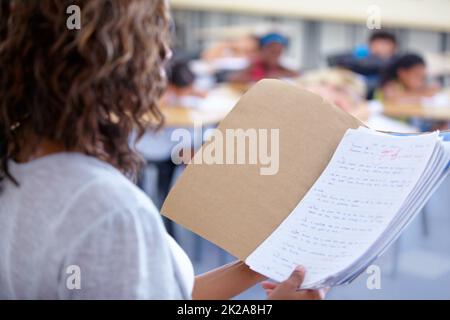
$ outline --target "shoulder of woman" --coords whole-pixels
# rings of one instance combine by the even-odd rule
[[[75,212],[79,219],[81,218],[88,223],[104,219],[118,212],[124,214],[140,214],[144,213],[149,217],[160,219],[159,212],[149,197],[128,179],[118,172],[110,172],[89,181],[73,194],[71,200],[66,205],[68,211]]]

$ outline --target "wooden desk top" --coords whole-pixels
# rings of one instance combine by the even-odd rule
[[[177,106],[168,106],[160,108],[165,118],[164,127],[193,127],[197,123],[203,125],[212,125],[218,123],[227,115],[228,111],[223,111],[205,112],[202,110],[191,109],[189,108]]]
[[[162,106],[161,111],[165,118],[164,127],[192,127],[196,124],[199,124],[203,126],[214,125],[220,122],[231,110],[239,99],[242,94],[243,93],[228,85],[224,85],[211,90],[198,108],[192,108],[180,106]]]
[[[446,107],[425,107],[418,105],[403,105],[385,104],[383,113],[388,116],[395,117],[404,117],[409,118],[413,117],[434,120],[450,121],[450,106]]]

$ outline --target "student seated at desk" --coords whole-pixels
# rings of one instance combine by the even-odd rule
[[[372,99],[374,91],[379,83],[380,76],[384,68],[396,57],[398,48],[396,38],[394,34],[388,31],[383,30],[379,30],[372,33],[369,38],[367,44],[357,46],[351,53],[340,54],[331,56],[328,59],[330,66],[338,66],[350,70],[363,76],[366,82],[367,88],[367,98]]]
[[[249,67],[242,71],[231,75],[228,79],[233,82],[242,82],[246,83],[251,82],[256,82],[264,78],[291,78],[296,77],[300,74],[297,71],[291,70],[283,66],[280,61],[282,55],[285,49],[288,45],[288,39],[280,33],[270,33],[260,37],[260,48],[259,53],[255,59],[254,58]]]
[[[380,87],[375,94],[375,97],[382,102],[405,107],[409,105],[416,106],[422,106],[425,98],[433,96],[440,91],[440,86],[436,84],[427,84],[427,74],[426,65],[424,60],[419,54],[409,54],[405,54],[393,61],[391,65],[387,67],[381,79]],[[444,121],[434,121],[417,118],[412,118],[411,122],[422,131],[444,130],[448,129],[448,123]]]
[[[367,120],[369,115],[369,111],[365,102],[366,88],[364,81],[360,76],[348,70],[337,68],[332,68],[320,70],[310,71],[301,76],[296,82],[300,86],[317,94],[330,101],[343,110],[363,121]]]
[[[364,54],[364,50],[360,47],[356,48],[354,54],[362,58],[366,56],[370,56],[375,57],[385,62],[389,62],[397,53],[398,46],[396,38],[394,34],[387,31],[380,30],[374,32],[370,35],[367,48],[368,52]]]
[[[385,102],[389,102],[397,104],[410,105],[416,105],[421,103],[423,97],[430,97],[437,93],[440,89],[438,85],[431,85],[427,84],[427,73],[425,61],[420,55],[409,53],[401,56],[393,61],[385,70],[381,78],[380,87],[375,96],[376,98]]]
[[[251,34],[246,35],[227,40],[217,42],[211,45],[204,50],[201,55],[202,60],[209,62],[213,62],[222,59],[233,58],[237,58],[252,59],[258,54],[259,44],[259,38]]]
[[[168,82],[168,86],[161,100],[161,104],[169,106],[173,106],[196,107],[200,103],[201,99],[205,97],[206,93],[198,90],[194,87],[195,77],[194,73],[190,70],[188,61],[184,60],[170,61],[166,70]]]
[[[0,193],[0,299],[175,299],[179,298],[228,299],[263,280],[262,276],[252,271],[241,262],[232,263],[195,278],[191,262],[181,248],[164,230],[161,217],[150,199],[127,178],[135,174],[139,160],[129,142],[130,133],[136,129],[141,136],[149,124],[142,115],[152,113],[157,120],[161,114],[156,104],[164,87],[163,65],[168,54],[168,32],[169,18],[165,0],[92,1],[78,0],[83,16],[81,30],[68,30],[66,10],[73,0],[42,0],[38,1],[2,1],[0,11]],[[304,278],[304,269],[297,268],[288,280],[277,285],[265,285],[269,299],[302,299],[323,297],[321,292],[309,290],[297,291]]]

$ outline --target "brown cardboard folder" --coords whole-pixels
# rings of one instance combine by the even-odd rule
[[[243,260],[265,240],[291,212],[324,170],[347,129],[363,125],[360,121],[312,93],[278,80],[262,80],[252,87],[240,100],[234,108],[218,127],[223,133],[227,128],[238,129],[279,129],[279,172],[274,175],[260,175],[259,165],[249,164],[242,165],[204,164],[192,164],[188,166],[171,191],[162,208],[162,214],[214,243],[239,259]]]

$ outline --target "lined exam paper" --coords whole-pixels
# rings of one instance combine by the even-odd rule
[[[306,267],[307,272],[303,287],[319,286],[329,278],[357,261],[386,229],[418,182],[426,168],[439,142],[438,133],[406,137],[396,137],[380,134],[375,134],[369,130],[357,130],[349,129],[336,150],[329,164],[317,181],[293,211],[269,237],[246,259],[246,263],[254,270],[278,281],[284,281],[298,264]]]

